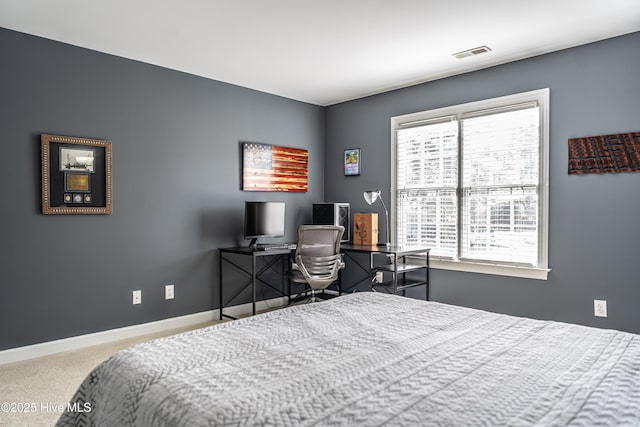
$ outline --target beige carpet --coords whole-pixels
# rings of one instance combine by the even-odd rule
[[[61,405],[65,407],[84,378],[92,369],[118,351],[138,343],[174,334],[188,330],[201,328],[220,321],[143,336],[39,358],[0,366],[0,425],[13,427],[32,426],[53,426],[60,415],[56,408]],[[31,409],[36,409],[32,412],[23,412]]]

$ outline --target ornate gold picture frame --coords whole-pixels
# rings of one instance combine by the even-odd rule
[[[42,214],[112,214],[112,148],[111,141],[45,134],[41,134],[42,173]]]

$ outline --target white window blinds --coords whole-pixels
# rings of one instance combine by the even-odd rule
[[[546,279],[548,268],[548,117],[549,89],[532,91],[405,115],[391,118],[392,132],[392,194],[393,242],[399,245],[429,247],[431,256],[440,268]]]
[[[484,261],[497,261],[537,265],[538,259],[538,196],[539,174],[539,108],[533,105],[528,108],[461,119],[462,161],[462,241],[460,257]]]
[[[455,258],[458,244],[457,216],[458,156],[458,121],[451,120],[443,122],[430,124],[397,130],[396,222],[397,244],[405,246],[427,246],[432,248],[432,255]]]

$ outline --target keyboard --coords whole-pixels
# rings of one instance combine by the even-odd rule
[[[266,251],[288,250],[292,250],[296,249],[297,244],[293,243],[277,243],[273,244],[260,244],[258,245],[258,249]]]

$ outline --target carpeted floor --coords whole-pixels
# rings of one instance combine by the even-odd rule
[[[118,351],[138,343],[194,329],[205,327],[220,321],[172,330],[62,353],[45,357],[0,366],[0,426],[14,427],[31,426],[53,426],[59,416],[58,407],[66,405],[84,378],[96,366]]]

